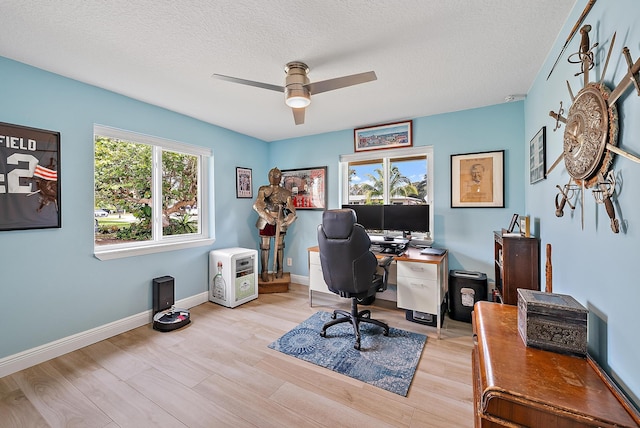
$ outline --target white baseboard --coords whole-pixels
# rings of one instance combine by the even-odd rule
[[[292,282],[298,284],[309,286],[309,278],[308,276],[304,276],[292,274],[290,275],[291,281]]]
[[[152,309],[88,330],[70,336],[0,359],[0,378],[84,347],[152,322],[153,318]],[[187,309],[208,301],[208,292],[198,294],[182,299],[175,303],[176,307]]]

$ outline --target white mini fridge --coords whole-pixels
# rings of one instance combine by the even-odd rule
[[[209,301],[232,308],[257,298],[258,294],[258,255],[257,250],[242,248],[229,248],[225,249],[214,250],[209,253]],[[219,263],[222,281],[216,277],[219,271]]]

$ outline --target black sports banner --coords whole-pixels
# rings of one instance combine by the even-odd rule
[[[0,122],[0,230],[9,230],[43,228],[61,228],[60,189],[60,133],[4,123]]]

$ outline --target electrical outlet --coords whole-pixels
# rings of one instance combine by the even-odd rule
[[[288,257],[286,261],[287,262],[287,266],[292,266],[292,258],[290,257]]]

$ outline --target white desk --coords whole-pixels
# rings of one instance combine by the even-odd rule
[[[417,311],[436,315],[436,326],[439,339],[442,322],[441,307],[448,289],[448,253],[439,256],[421,255],[419,248],[409,248],[403,256],[393,256],[396,266],[395,272],[391,268],[388,282],[397,284],[397,307],[403,309]],[[320,263],[319,250],[316,246],[308,248],[309,262],[309,302],[312,307],[313,292],[319,292],[333,294],[328,288],[324,281]]]

